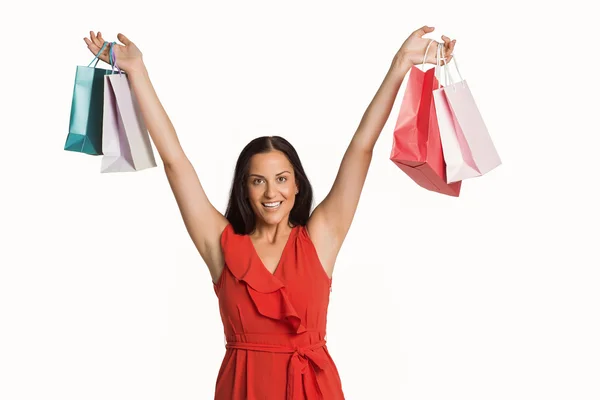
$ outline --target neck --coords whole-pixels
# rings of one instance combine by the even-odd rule
[[[257,221],[255,229],[251,236],[257,239],[264,239],[270,242],[274,242],[280,237],[284,237],[288,236],[292,229],[289,224],[289,219],[286,217],[276,224],[269,224],[264,221]]]

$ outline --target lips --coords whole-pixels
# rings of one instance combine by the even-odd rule
[[[274,210],[278,209],[281,205],[283,201],[278,201],[280,202],[273,202],[265,203],[261,203],[266,210]],[[268,206],[267,204],[271,205],[274,204],[278,204],[275,206]]]

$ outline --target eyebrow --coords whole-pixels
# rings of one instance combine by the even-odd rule
[[[266,178],[264,176],[257,174],[249,174],[249,176],[254,176],[262,178]],[[275,175],[277,176],[281,175],[285,173],[291,173],[288,171],[285,171],[281,172]]]

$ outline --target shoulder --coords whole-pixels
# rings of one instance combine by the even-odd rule
[[[223,246],[228,243],[231,239],[232,235],[236,234],[233,230],[233,227],[231,223],[228,223],[223,230],[221,234],[220,241],[222,246]]]
[[[249,256],[250,252],[248,235],[236,233],[231,223],[224,228],[224,229],[221,235],[221,249],[223,257],[223,268],[228,268],[233,274],[235,276],[239,278],[245,274],[249,267]]]
[[[240,253],[241,248],[246,245],[246,241],[249,237],[245,234],[239,234],[235,232],[234,226],[230,223],[226,225],[221,234],[220,241],[221,247],[224,254],[229,253]]]

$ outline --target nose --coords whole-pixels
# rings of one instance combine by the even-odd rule
[[[271,198],[275,197],[276,193],[274,186],[275,185],[267,184],[265,195],[266,198]]]

